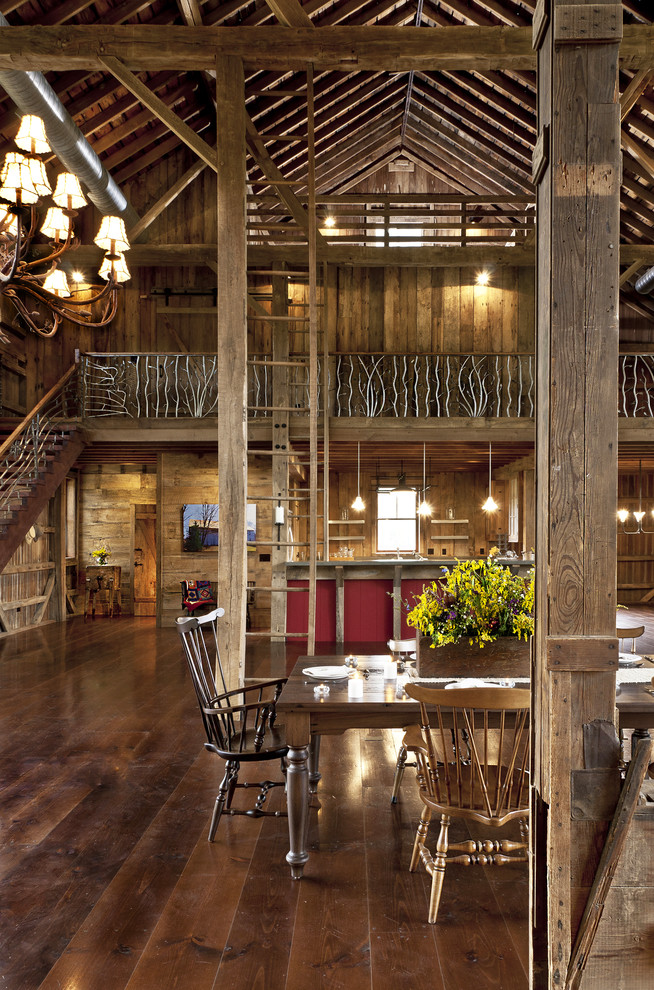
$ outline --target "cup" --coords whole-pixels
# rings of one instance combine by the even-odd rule
[[[348,683],[348,698],[352,699],[355,698],[363,698],[363,679],[357,670],[350,677]]]

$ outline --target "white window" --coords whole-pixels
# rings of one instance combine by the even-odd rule
[[[509,487],[508,522],[508,543],[519,543],[519,496],[518,477],[514,476],[510,478]]]
[[[412,225],[408,226],[388,227],[388,228],[380,226],[375,232],[376,236],[380,239],[388,237],[388,246],[395,247],[399,247],[420,246],[424,243],[422,239],[423,230],[422,227]]]
[[[70,559],[75,557],[77,553],[77,491],[75,478],[66,478],[65,493],[66,504],[65,527],[65,548],[66,558]]]
[[[414,552],[417,547],[417,503],[415,490],[394,491],[390,488],[379,488],[377,494],[377,551],[386,552]]]

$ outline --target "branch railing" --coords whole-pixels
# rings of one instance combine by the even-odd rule
[[[330,354],[326,374],[329,415],[334,417],[455,418],[533,418],[535,414],[535,359],[532,353],[471,354],[467,353],[392,354],[374,352]],[[30,452],[34,472],[48,435],[61,430],[61,419],[111,417],[152,419],[216,417],[217,413],[217,370],[219,357],[214,354],[148,353],[85,353],[0,447],[0,484],[14,472],[13,462],[20,448]],[[275,362],[269,354],[251,354],[248,363],[247,401],[249,418],[273,418],[280,402],[273,393],[273,375],[284,367],[285,412],[303,414],[309,409],[308,367],[304,355],[294,355],[286,362]],[[654,418],[654,354],[621,354],[619,361],[618,413],[625,418]],[[320,368],[319,403],[323,401],[325,378]],[[12,466],[6,463],[11,449]]]
[[[469,354],[465,353],[396,355],[372,352],[367,354],[340,354],[336,356],[334,416],[449,418],[454,417],[478,418],[485,417],[529,418],[535,415],[535,376],[534,355],[530,353]]]
[[[77,419],[79,406],[77,366],[73,365],[16,427],[0,446],[0,514],[7,519],[11,504],[28,492],[47,466],[48,456],[59,442],[63,441],[68,435],[72,420]]]

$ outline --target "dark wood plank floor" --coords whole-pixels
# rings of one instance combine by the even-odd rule
[[[310,827],[311,858],[303,881],[292,882],[284,858],[287,848],[287,820],[233,818],[222,822],[214,845],[205,840],[221,770],[221,762],[204,752],[202,727],[174,629],[157,630],[152,619],[126,618],[45,626],[0,640],[1,734],[0,985],[7,990],[66,988],[80,990],[252,988],[259,990],[440,990],[456,990],[474,984],[476,990],[520,990],[527,987],[527,872],[524,865],[495,870],[451,868],[446,878],[439,924],[427,925],[428,879],[424,871],[410,876],[407,869],[419,805],[409,770],[398,806],[388,802],[399,732],[359,731],[322,740],[320,810],[313,810]],[[247,675],[285,672],[301,646],[250,646]],[[284,798],[279,788],[270,799],[281,807]]]

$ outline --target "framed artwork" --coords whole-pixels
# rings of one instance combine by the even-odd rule
[[[217,550],[219,546],[219,505],[215,503],[188,503],[182,505],[182,529],[183,551],[196,552]],[[256,543],[256,524],[257,508],[256,503],[248,503],[246,508],[247,538],[248,545]]]

